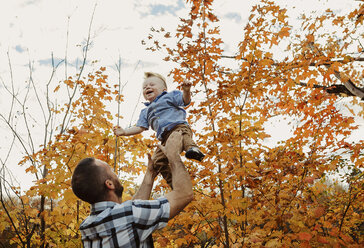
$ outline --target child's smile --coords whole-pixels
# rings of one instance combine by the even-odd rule
[[[156,97],[162,93],[166,89],[163,82],[160,78],[156,77],[150,77],[146,79],[143,84],[143,95],[146,100],[150,102],[154,101]]]
[[[147,91],[146,89],[146,94],[147,96],[152,93],[153,93],[153,90],[152,89],[148,89]]]

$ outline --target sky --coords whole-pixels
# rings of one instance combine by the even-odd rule
[[[122,113],[125,117],[121,122],[121,126],[126,126],[136,121],[137,116],[131,114],[136,106],[136,114],[143,107],[139,95],[144,71],[157,71],[166,76],[172,65],[162,60],[164,54],[147,52],[141,41],[147,37],[152,27],[174,31],[179,23],[179,18],[187,17],[188,11],[185,1],[179,0],[23,0],[0,0],[1,4],[0,13],[0,78],[4,84],[9,86],[13,76],[15,91],[22,93],[29,76],[29,61],[33,69],[32,74],[34,81],[40,92],[44,94],[44,87],[50,75],[52,67],[51,60],[52,55],[56,63],[67,57],[67,75],[72,75],[80,64],[82,56],[82,47],[87,39],[91,18],[94,12],[91,29],[91,46],[88,56],[88,61],[98,60],[97,65],[105,66],[110,74],[116,75],[115,64],[120,58],[122,63],[121,72],[122,82],[128,82],[123,92],[126,96],[121,108]],[[215,0],[213,7],[220,21],[221,38],[225,41],[224,47],[224,55],[234,55],[237,51],[238,44],[242,37],[244,26],[248,18],[250,9],[258,1],[252,0]],[[330,7],[333,11],[340,12],[351,8],[354,1],[348,0],[276,0],[280,4],[288,8],[288,15],[293,17],[292,22],[302,13],[308,13],[313,10],[321,12]],[[14,160],[18,162],[22,155],[20,146],[17,146],[9,161],[11,171],[22,184],[26,188],[34,178],[24,175],[24,169],[15,166]],[[289,133],[282,133],[281,123],[267,127],[273,136],[270,141],[274,143],[281,139],[288,137]],[[0,82],[0,103],[2,112],[10,110],[9,100],[2,84]],[[0,128],[4,140],[0,146],[0,158],[3,158],[8,148],[6,128],[2,122]],[[66,72],[63,62],[54,75],[54,83],[64,79]],[[170,88],[175,87],[170,78],[166,78]],[[34,115],[40,114],[35,111]],[[35,102],[34,98],[30,100]],[[11,64],[12,76],[10,69]]]

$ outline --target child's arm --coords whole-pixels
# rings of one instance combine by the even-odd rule
[[[128,128],[124,129],[119,126],[114,126],[113,129],[114,134],[117,136],[126,136],[138,134],[146,130],[145,128],[141,127],[135,126]]]
[[[184,104],[187,105],[191,102],[191,94],[190,90],[192,83],[186,80],[185,79],[183,83],[182,83],[183,99]]]

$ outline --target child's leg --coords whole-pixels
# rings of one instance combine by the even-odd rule
[[[163,177],[167,182],[172,189],[172,176],[171,171],[167,157],[164,154],[159,147],[157,147],[153,155],[153,163],[154,169],[155,169],[160,172]],[[192,139],[192,132],[190,128],[188,126],[184,125],[177,125],[175,128],[167,133],[161,144],[165,145],[171,133],[175,132],[176,131],[182,132],[183,142],[183,150],[185,151],[192,146],[196,146]]]
[[[194,159],[200,161],[202,161],[205,155],[201,152],[192,138],[192,132],[191,128],[187,125],[180,125],[173,131],[178,131],[182,132],[183,136],[183,150],[187,152],[186,153],[185,156],[190,159]]]
[[[159,171],[163,177],[167,182],[172,189],[172,176],[171,171],[169,165],[168,159],[167,158],[159,147],[157,147],[154,153],[152,158],[153,162],[153,166],[155,170]],[[163,142],[162,145],[165,145],[165,142]]]
[[[193,141],[192,136],[192,131],[190,127],[182,124],[183,125],[178,125],[173,131],[173,132],[177,131],[182,132],[183,142],[183,150],[186,151],[192,147],[197,147],[196,143]]]

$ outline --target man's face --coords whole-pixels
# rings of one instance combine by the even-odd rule
[[[115,187],[115,193],[117,196],[117,197],[121,199],[123,191],[123,187],[120,182],[117,176],[112,170],[111,168],[106,162],[96,159],[95,162],[96,165],[104,168],[104,172],[106,173],[107,177],[108,178],[112,181]]]
[[[143,84],[143,95],[146,100],[150,102],[154,101],[156,97],[162,93],[166,88],[162,79],[161,79],[157,77],[154,76],[146,78]]]

